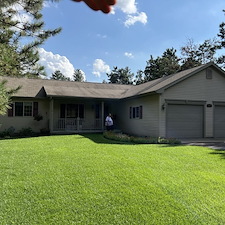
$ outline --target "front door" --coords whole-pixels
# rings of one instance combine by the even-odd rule
[[[60,107],[60,118],[62,122],[62,127],[66,130],[78,130],[82,129],[82,122],[84,119],[84,104],[61,104]]]

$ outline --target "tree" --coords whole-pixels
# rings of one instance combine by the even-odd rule
[[[74,70],[73,79],[75,82],[84,82],[85,80],[85,76],[83,71],[79,69],[75,69],[77,70]]]
[[[182,47],[181,48],[181,53],[183,56],[182,61],[181,70],[183,70],[191,68],[207,63],[211,61],[216,61],[215,56],[217,48],[218,42],[216,39],[210,39],[206,40],[201,44],[195,44],[193,40],[194,39],[188,39],[188,41],[186,45]]]
[[[112,73],[108,73],[106,74],[108,77],[109,83],[124,84],[128,85],[129,84],[133,84],[133,77],[134,75],[129,68],[130,67],[126,67],[124,68],[118,69],[118,67],[114,67],[112,71],[110,72]]]
[[[217,49],[220,50],[225,48],[225,22],[222,22],[219,26],[219,33],[216,35],[219,37],[218,46],[217,44]],[[225,55],[221,55],[223,56],[219,56],[217,60],[217,63],[223,65],[221,66],[225,68]],[[222,11],[225,12],[225,10]]]
[[[170,75],[175,73],[179,71],[180,69],[179,60],[180,62],[180,60],[176,54],[176,49],[172,48],[168,49],[166,49],[166,50],[162,55],[161,57],[157,57],[156,59],[151,55],[149,60],[147,61],[147,65],[145,68],[144,73],[145,75],[144,80],[145,82],[153,80],[161,77]]]
[[[9,1],[1,1],[0,8],[0,41],[1,45],[0,60],[0,65],[7,65],[2,67],[0,75],[4,75],[13,76],[17,74],[17,76],[39,76],[40,74],[44,74],[44,68],[37,63],[39,59],[38,47],[44,43],[48,38],[57,34],[61,31],[61,28],[50,30],[43,29],[45,25],[43,21],[41,12],[43,5],[44,0],[11,0]],[[15,71],[12,74],[11,71]]]
[[[144,75],[144,71],[140,70],[138,70],[136,75],[136,79],[134,81],[135,84],[138,85],[146,82],[145,81],[145,80],[143,76]]]
[[[17,76],[22,76],[22,70],[20,61],[20,57],[16,50],[17,49],[13,46],[8,45],[5,43],[0,43],[0,75]]]
[[[5,115],[7,111],[10,107],[12,93],[13,94],[15,93],[21,88],[19,87],[15,89],[11,89],[9,91],[6,87],[6,85],[7,81],[5,80],[4,80],[0,82],[0,115]]]
[[[62,71],[56,70],[53,74],[52,72],[52,77],[51,75],[50,79],[57,80],[66,81],[70,81],[70,79],[71,78],[67,77],[60,72]]]

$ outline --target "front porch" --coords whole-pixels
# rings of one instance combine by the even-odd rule
[[[93,123],[91,123],[84,119],[80,118],[59,118],[54,125],[55,125],[53,131],[58,132],[78,133],[83,132],[89,132],[93,131],[94,132],[99,132],[104,130],[104,126],[102,126],[103,123],[102,119],[97,119],[93,120]]]
[[[92,100],[88,99],[77,99],[73,98],[69,99],[51,98],[50,100],[49,121],[49,125],[50,133],[54,134],[62,133],[60,134],[67,133],[78,133],[99,132],[103,132],[105,129],[104,121],[106,116],[109,112],[116,116],[116,106],[115,102],[107,101],[103,101],[95,99]],[[114,123],[116,122],[114,117]]]

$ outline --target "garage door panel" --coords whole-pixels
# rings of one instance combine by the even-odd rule
[[[167,106],[167,137],[186,138],[196,138],[203,137],[203,106],[197,105],[172,105],[172,104]]]
[[[216,138],[225,137],[225,106],[215,106],[214,111],[214,135]]]

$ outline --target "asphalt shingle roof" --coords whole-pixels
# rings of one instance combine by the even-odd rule
[[[13,96],[18,97],[38,97],[41,91],[45,96],[52,97],[74,97],[89,98],[112,99],[118,99],[127,98],[139,95],[150,93],[158,93],[163,90],[185,79],[210,66],[213,66],[219,70],[224,74],[224,71],[219,68],[219,67],[212,63],[207,64],[203,65],[190,69],[168,76],[157,79],[140,85],[129,85],[109,84],[101,83],[79,82],[62,81],[41,79],[16,78],[12,77],[0,77],[0,81],[1,80],[7,79],[7,86],[13,88],[20,86],[23,87]]]

